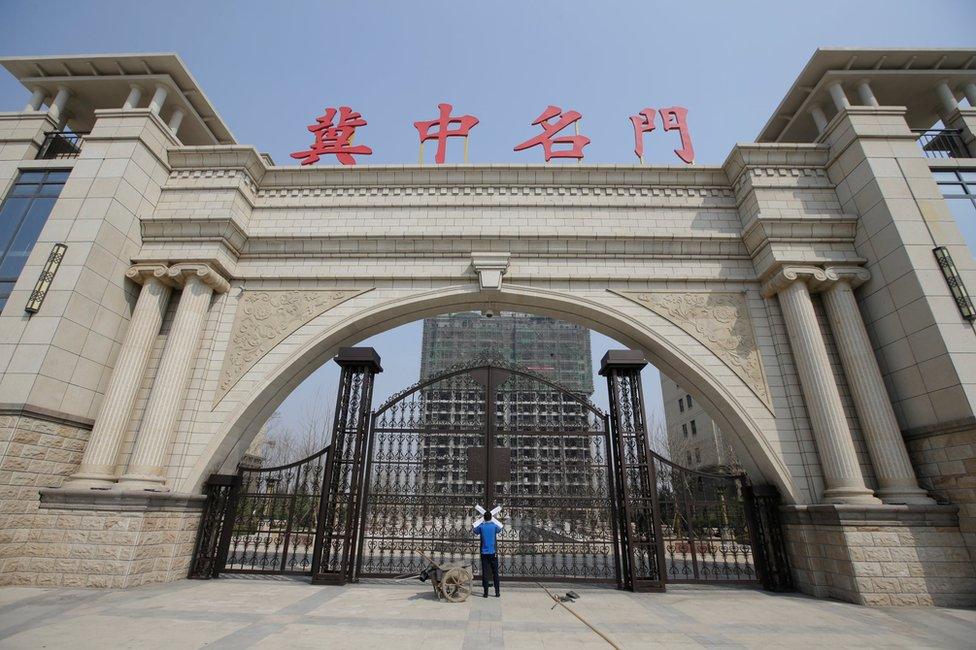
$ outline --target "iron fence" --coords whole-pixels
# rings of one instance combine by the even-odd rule
[[[89,132],[80,132],[50,131],[45,133],[45,138],[36,157],[39,160],[69,159],[78,157],[85,138]]]
[[[912,130],[916,135],[916,139],[924,153],[925,157],[938,159],[961,158],[971,158],[959,129],[930,129],[928,130]]]

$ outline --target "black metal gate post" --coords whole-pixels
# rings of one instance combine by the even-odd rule
[[[188,576],[194,579],[207,579],[216,578],[225,566],[241,484],[240,477],[236,475],[212,474],[203,488],[207,497],[198,529],[196,545]]]
[[[323,486],[313,560],[312,581],[316,584],[343,584],[355,580],[356,555],[362,510],[362,501],[369,437],[369,427],[374,379],[376,374],[382,371],[379,354],[372,348],[366,347],[340,348],[335,361],[342,369],[340,376],[332,438]]]
[[[664,591],[663,552],[655,472],[648,445],[640,372],[647,364],[642,352],[634,350],[609,350],[602,359],[600,374],[607,378],[613,443],[611,454],[617,484],[615,509],[619,514],[620,555],[622,586],[633,591]]]
[[[759,579],[764,589],[777,592],[791,591],[794,587],[779,516],[780,497],[777,489],[771,485],[745,485],[743,489],[746,515],[748,519],[754,558]]]

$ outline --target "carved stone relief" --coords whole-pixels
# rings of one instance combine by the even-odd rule
[[[240,296],[230,339],[224,359],[214,403],[218,403],[237,382],[255,363],[289,335],[305,324],[326,311],[351,298],[364,293],[368,290],[244,290]]]
[[[670,321],[698,340],[717,356],[746,383],[767,406],[771,408],[768,388],[744,294],[722,292],[688,293],[617,291],[610,291],[644,306]]]

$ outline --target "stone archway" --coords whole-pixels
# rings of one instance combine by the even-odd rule
[[[595,297],[527,285],[506,284],[501,290],[485,291],[472,284],[448,286],[428,291],[408,291],[393,300],[373,300],[367,292],[344,303],[345,317],[332,319],[327,327],[315,328],[315,319],[278,343],[292,351],[278,364],[257,364],[247,372],[249,391],[238,387],[228,392],[225,398],[236,406],[228,409],[210,443],[195,464],[183,489],[198,491],[207,475],[216,470],[230,471],[263,422],[299,383],[334,355],[338,349],[400,325],[434,315],[454,311],[491,309],[529,312],[574,322],[609,336],[634,349],[641,349],[652,364],[694,391],[732,441],[746,469],[755,478],[776,485],[787,504],[802,501],[796,481],[763,429],[763,423],[776,420],[769,406],[732,371],[716,378],[715,368],[725,369],[729,366],[697,338],[687,335],[680,339],[674,332],[681,331],[666,319],[622,294],[606,291]],[[306,329],[317,331],[311,338]],[[305,337],[305,343],[294,344]]]

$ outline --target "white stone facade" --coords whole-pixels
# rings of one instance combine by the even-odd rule
[[[955,530],[940,530],[976,548],[976,362],[976,336],[957,308],[932,254],[933,245],[948,245],[966,283],[976,290],[976,268],[932,177],[931,164],[908,129],[922,117],[887,104],[901,92],[935,92],[933,73],[876,95],[883,105],[841,107],[808,138],[804,127],[767,128],[757,143],[737,145],[722,166],[502,165],[279,167],[251,147],[235,144],[202,93],[184,92],[193,83],[176,57],[153,57],[141,73],[123,56],[110,74],[105,56],[63,83],[40,75],[18,58],[4,63],[27,87],[52,97],[60,82],[87,101],[67,123],[91,129],[76,160],[34,161],[39,142],[56,117],[38,110],[0,115],[0,192],[21,170],[41,167],[73,170],[0,319],[0,405],[14,422],[1,431],[3,510],[22,515],[2,533],[4,581],[41,582],[37,559],[74,553],[62,543],[74,521],[59,508],[84,508],[86,489],[96,511],[136,502],[144,522],[175,508],[193,512],[203,482],[212,471],[232,471],[268,416],[301,381],[343,347],[406,322],[450,311],[494,309],[536,313],[578,322],[638,349],[711,413],[754,482],[776,485],[787,508],[826,503],[870,510],[903,503],[878,525],[898,520],[899,513],[938,510],[937,524],[946,529],[945,509],[960,511]],[[63,465],[31,463],[19,438],[28,420],[74,427],[70,439],[92,438]],[[848,522],[795,520],[805,539],[791,546],[800,587],[822,596],[833,572],[814,560],[817,531]],[[68,255],[39,314],[29,317],[21,310],[54,241],[68,243]],[[154,565],[140,564],[145,580],[174,579],[186,558],[184,538],[174,531]],[[818,99],[841,66],[830,51],[817,54],[803,75],[820,72],[802,106]],[[957,93],[976,73],[961,66],[974,52],[959,52],[939,65]],[[957,602],[975,585],[971,562],[960,558],[939,568],[970,582],[943,593]],[[917,485],[915,473],[953,506],[939,506]],[[55,530],[38,546],[32,514]],[[38,511],[38,487],[56,487],[70,474],[69,490],[45,492]],[[847,585],[836,592],[856,601],[867,591]],[[973,109],[957,109],[959,123],[971,130]],[[59,57],[78,68],[92,57]],[[145,489],[172,495],[146,501]],[[135,336],[129,319],[149,329]],[[118,544],[140,547],[138,535]],[[31,59],[42,72],[50,59]]]

